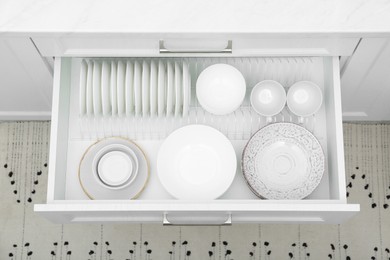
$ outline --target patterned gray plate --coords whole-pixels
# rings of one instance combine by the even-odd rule
[[[315,136],[303,127],[292,123],[273,123],[261,129],[252,136],[244,149],[242,157],[242,167],[244,176],[250,188],[258,197],[268,199],[302,199],[311,194],[321,181],[325,167],[325,157],[321,145]]]

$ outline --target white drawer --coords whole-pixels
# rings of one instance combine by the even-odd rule
[[[169,224],[224,224],[228,223],[293,222],[305,223],[312,222],[341,223],[355,214],[361,209],[358,204],[347,204],[346,193],[339,68],[339,61],[337,57],[297,57],[263,58],[259,57],[243,58],[172,58],[169,59],[185,59],[192,67],[192,86],[203,67],[216,62],[230,63],[243,72],[248,84],[247,94],[257,81],[264,79],[275,79],[287,86],[298,80],[312,80],[322,88],[324,95],[324,103],[318,113],[305,121],[305,126],[317,136],[326,154],[326,167],[324,176],[319,186],[310,196],[303,200],[262,200],[253,195],[246,183],[239,168],[231,187],[220,199],[208,201],[185,201],[173,199],[163,188],[157,177],[155,163],[158,150],[163,138],[176,128],[184,124],[191,123],[191,119],[164,123],[163,119],[158,122],[151,120],[118,118],[109,122],[101,120],[80,119],[78,113],[79,74],[81,58],[55,58],[53,106],[47,203],[35,205],[35,211],[54,222],[156,222]],[[80,159],[88,146],[100,138],[117,135],[133,139],[145,152],[150,162],[150,180],[139,198],[135,200],[89,200],[78,182],[77,170]],[[223,117],[220,121],[197,115],[194,122],[212,125],[225,133],[232,142],[236,150],[238,160],[240,160],[243,147],[253,132],[266,124],[265,119],[258,116],[251,110],[247,96],[242,107],[230,117]],[[294,121],[298,120],[285,111],[273,120]],[[234,131],[230,131],[221,126],[230,123],[237,126]],[[200,112],[193,92],[192,109]],[[162,124],[161,131],[151,131],[157,123]],[[128,123],[136,127],[129,130]]]

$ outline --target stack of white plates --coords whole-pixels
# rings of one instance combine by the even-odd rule
[[[188,63],[177,61],[149,60],[84,60],[81,62],[80,77],[79,108],[80,116],[141,116],[146,117],[185,116],[188,114],[191,97],[191,78]]]

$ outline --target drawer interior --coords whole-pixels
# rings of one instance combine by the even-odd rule
[[[189,64],[191,75],[191,100],[189,116],[179,118],[169,117],[164,118],[113,116],[107,117],[79,116],[79,86],[81,58],[56,58],[53,111],[48,192],[47,203],[63,201],[84,201],[89,199],[84,193],[79,182],[78,175],[79,162],[87,148],[98,140],[106,137],[121,136],[134,140],[144,151],[150,163],[150,176],[149,181],[137,201],[154,201],[179,202],[168,194],[159,182],[156,171],[156,161],[159,148],[165,137],[179,127],[193,123],[209,125],[221,131],[232,141],[236,151],[238,163],[237,173],[232,185],[224,195],[214,202],[230,200],[240,201],[247,200],[270,204],[272,201],[261,200],[252,193],[246,183],[240,168],[242,150],[252,134],[267,124],[267,118],[258,115],[250,106],[249,98],[251,90],[257,82],[266,79],[272,79],[281,83],[287,89],[294,83],[301,80],[310,80],[319,85],[323,92],[324,101],[320,110],[315,115],[305,119],[303,123],[286,108],[278,115],[272,118],[272,122],[292,122],[301,124],[314,134],[320,142],[326,157],[325,173],[320,184],[310,196],[300,201],[284,201],[289,203],[346,203],[344,161],[342,131],[338,59],[331,57],[288,57],[246,58],[147,58],[148,62],[153,59],[157,61],[161,59],[181,62],[185,61]],[[247,84],[247,94],[241,107],[232,114],[225,116],[214,116],[203,110],[197,102],[195,90],[196,80],[200,72],[208,66],[216,63],[225,63],[233,65],[243,73]],[[108,60],[127,60],[124,58],[104,58]],[[93,58],[95,60],[102,60],[103,58]]]

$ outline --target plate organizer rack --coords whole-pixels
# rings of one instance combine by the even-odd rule
[[[47,204],[35,205],[35,210],[54,222],[162,222],[167,225],[173,224],[222,224],[260,222],[317,222],[338,223],[354,215],[359,209],[358,205],[347,204],[346,195],[342,132],[339,66],[337,57],[192,57],[118,58],[86,58],[62,57],[55,60],[56,67],[54,81],[53,111],[55,115],[52,125],[52,136],[56,143],[51,144]],[[79,101],[80,71],[82,60],[124,62],[129,61],[166,62],[188,63],[191,77],[191,98],[188,116],[157,116],[79,115]],[[325,155],[325,172],[319,185],[312,194],[302,200],[268,200],[260,199],[251,192],[241,171],[241,158],[243,149],[251,136],[262,127],[275,122],[289,122],[298,124],[309,130],[319,140]],[[164,139],[176,129],[191,124],[204,124],[215,128],[225,134],[232,143],[237,155],[237,174],[231,186],[220,198],[210,201],[187,201],[174,199],[164,189],[158,179],[156,166],[158,150]],[[81,158],[88,147],[97,141],[111,136],[119,136],[133,140],[144,150],[149,162],[149,180],[140,196],[133,200],[90,200],[84,193],[78,180],[78,169]],[[261,80],[275,80],[281,83],[286,91],[296,82],[304,80],[312,81],[320,87],[323,93],[323,103],[319,111],[313,116],[301,118],[290,112],[286,106],[278,115],[269,118],[258,115],[251,107],[249,99],[252,88]],[[232,65],[242,73],[246,81],[246,95],[241,107],[229,115],[217,116],[206,112],[199,104],[196,97],[196,81],[198,76],[207,67],[218,62]]]
[[[109,62],[113,61],[117,64],[119,60],[124,62],[137,60],[141,65],[144,60],[149,64],[153,60],[157,63],[162,60],[166,64],[168,60],[173,63],[187,62],[191,75],[191,93],[190,110],[187,116],[162,116],[124,115],[120,116],[116,115],[83,115],[79,116],[80,135],[76,138],[91,140],[114,136],[122,136],[130,139],[153,140],[163,139],[176,129],[189,124],[202,124],[214,127],[223,133],[231,140],[248,140],[255,132],[269,123],[278,122],[287,122],[296,123],[303,126],[310,131],[319,139],[324,139],[318,128],[317,117],[324,119],[320,112],[312,116],[303,118],[295,115],[286,106],[281,113],[272,117],[265,117],[256,113],[250,105],[249,97],[252,89],[259,81],[271,79],[280,82],[287,92],[290,86],[296,82],[304,80],[321,82],[322,78],[316,72],[321,71],[321,59],[313,57],[271,58],[248,58],[241,58],[132,58],[126,59],[116,58],[112,59],[106,58],[97,58],[83,59],[87,61],[100,62],[104,60]],[[244,76],[247,86],[246,96],[241,106],[231,114],[223,116],[213,115],[203,109],[196,98],[196,80],[201,72],[207,67],[219,63],[230,64],[239,70]],[[322,146],[327,146],[325,140]]]

